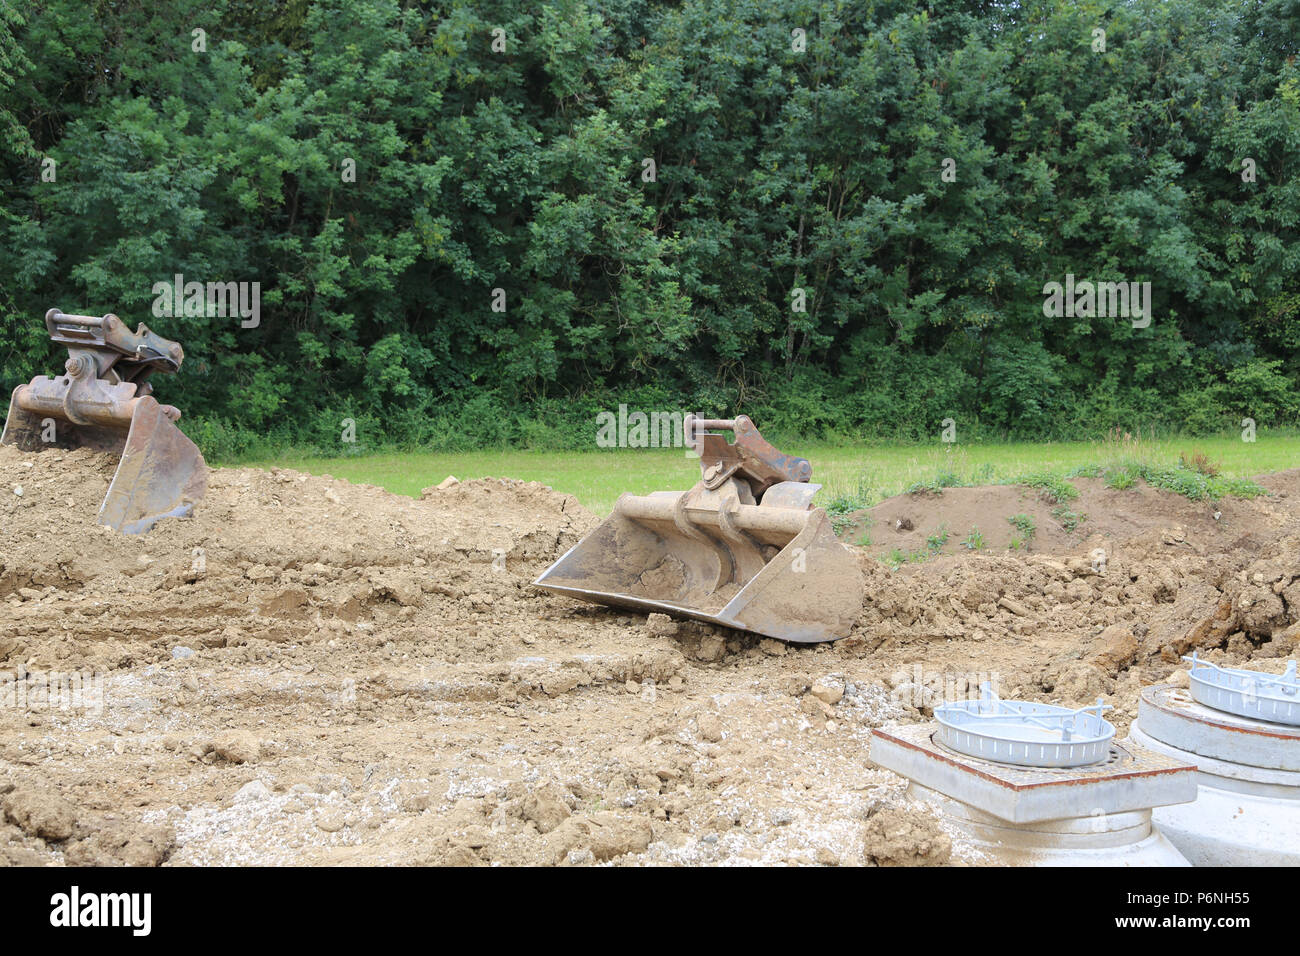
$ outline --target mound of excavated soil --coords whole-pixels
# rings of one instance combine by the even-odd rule
[[[869,512],[878,531],[865,554],[879,555],[881,542],[899,541],[900,550],[927,549],[927,538],[968,525],[989,528],[982,551],[970,551],[952,534],[941,553],[891,571],[874,558],[864,559],[869,600],[853,638],[875,653],[891,647],[916,647],[903,657],[929,665],[891,675],[915,701],[954,692],[945,675],[964,689],[958,658],[973,662],[969,683],[996,677],[1006,696],[1035,697],[1080,705],[1103,695],[1116,697],[1118,723],[1124,727],[1135,713],[1139,688],[1165,678],[1192,649],[1209,650],[1211,659],[1280,670],[1282,658],[1295,654],[1300,620],[1300,558],[1295,557],[1299,525],[1293,492],[1300,480],[1296,471],[1256,479],[1274,494],[1256,499],[1198,502],[1145,486],[1117,492],[1091,480],[1074,482],[1081,495],[1067,506],[1086,517],[1072,534],[1059,524],[1052,504],[1030,489],[1006,486],[945,489],[940,495],[908,495],[886,501]],[[1009,515],[1030,514],[1039,528],[1025,550],[1007,551]]]
[[[867,549],[879,553],[898,549],[905,554],[929,551],[951,554],[971,549],[972,532],[978,532],[985,552],[1005,551],[1016,537],[1027,552],[1060,556],[1126,543],[1147,533],[1179,527],[1204,550],[1229,550],[1255,536],[1275,534],[1279,521],[1290,514],[1285,499],[1273,497],[1197,501],[1141,483],[1127,490],[1109,489],[1100,479],[1077,479],[1070,482],[1079,492],[1078,498],[1057,504],[1033,488],[1015,485],[946,488],[939,494],[929,492],[896,496],[853,516],[853,530],[845,535],[851,540],[868,542]],[[1297,478],[1290,472],[1275,476],[1273,489],[1285,494]],[[1028,536],[1010,520],[1023,514],[1034,524],[1033,534]]]
[[[422,609],[445,626],[461,618],[464,606],[485,602],[510,577],[510,593],[519,589],[507,569],[539,570],[578,540],[595,521],[573,498],[534,483],[485,479],[427,491],[419,502],[377,488],[279,470],[212,470],[208,492],[192,519],[163,521],[146,536],[126,536],[94,523],[97,510],[113,471],[113,459],[85,451],[27,454],[0,447],[0,600],[7,600],[7,637],[32,653],[39,664],[52,664],[49,636],[75,632],[81,642],[60,660],[103,657],[102,641],[113,647],[125,641],[136,659],[163,658],[174,643],[219,647],[248,637],[276,641],[294,640],[353,621],[403,630]]]
[[[982,862],[941,820],[902,801],[902,780],[869,763],[869,731],[886,723],[926,720],[938,698],[967,694],[988,678],[1007,696],[1080,703],[1105,695],[1122,730],[1134,714],[1139,687],[1180,674],[1179,655],[1196,646],[1213,659],[1278,670],[1295,654],[1300,604],[1299,472],[1261,479],[1277,496],[1202,506],[1146,489],[1115,493],[1083,482],[1074,510],[1088,515],[1075,535],[1054,536],[1051,507],[1013,488],[951,489],[936,497],[896,499],[875,508],[871,546],[858,550],[866,578],[866,609],[848,639],[802,648],[720,629],[586,606],[530,588],[533,578],[596,523],[572,498],[535,483],[490,479],[429,488],[418,501],[332,479],[276,470],[216,469],[193,519],[165,521],[145,537],[122,536],[93,523],[115,462],[86,452],[26,454],[2,447],[0,467],[0,863],[727,863],[774,862],[900,865]],[[941,523],[959,540],[968,519],[989,525],[983,552],[961,549],[892,571],[877,559],[889,534],[918,550]],[[1006,512],[1032,514],[1039,526],[1030,551],[1007,552],[990,533]],[[69,701],[69,674],[86,692]]]

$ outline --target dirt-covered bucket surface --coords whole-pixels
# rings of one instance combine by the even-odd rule
[[[1271,497],[1201,504],[1148,488],[1114,491],[1079,482],[1081,523],[1054,529],[1053,506],[1025,488],[960,489],[887,501],[874,510],[870,545],[856,549],[866,578],[866,608],[849,639],[802,648],[702,625],[585,606],[529,588],[531,580],[596,523],[573,498],[533,483],[488,479],[429,489],[419,501],[336,480],[284,471],[216,469],[193,519],[165,521],[146,537],[126,537],[93,523],[115,462],[86,452],[26,454],[0,447],[0,863],[378,864],[983,863],[977,852],[925,810],[904,803],[902,780],[868,762],[872,728],[927,719],[934,703],[994,679],[1002,695],[1081,705],[1103,695],[1123,734],[1143,685],[1181,677],[1180,655],[1197,647],[1212,660],[1280,671],[1300,636],[1300,472],[1261,477]],[[892,570],[878,559],[883,550],[920,551],[941,526],[959,541],[972,513],[991,526],[1015,513],[1036,516],[1027,549],[948,547]]]

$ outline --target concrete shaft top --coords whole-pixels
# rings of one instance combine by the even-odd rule
[[[1186,690],[1168,685],[1156,685],[1142,689],[1137,724],[1143,733],[1158,741],[1190,754],[1252,768],[1300,773],[1300,727],[1255,720],[1213,709],[1195,701]]]
[[[1012,766],[962,755],[935,742],[936,722],[873,730],[871,756],[873,762],[933,790],[1012,823],[1026,823],[1124,812],[1193,801],[1197,796],[1196,767],[1130,743],[1112,744],[1108,760],[1086,767],[1047,769]]]

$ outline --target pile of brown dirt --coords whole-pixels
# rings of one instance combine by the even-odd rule
[[[1048,549],[1044,532],[1030,552],[949,553],[891,570],[878,560],[879,544],[860,550],[867,606],[849,639],[805,648],[721,629],[583,605],[530,588],[533,578],[596,523],[572,498],[534,483],[488,479],[429,489],[418,502],[376,488],[278,470],[216,469],[193,519],[164,521],[145,537],[124,536],[93,523],[114,462],[85,452],[23,453],[0,450],[0,863],[554,863],[727,863],[892,864],[980,862],[971,849],[902,803],[902,780],[869,763],[871,729],[926,718],[939,698],[968,694],[991,677],[1004,695],[1065,702],[1105,696],[1126,726],[1142,685],[1178,674],[1179,655],[1196,646],[1213,659],[1278,670],[1295,653],[1300,594],[1295,472],[1265,479],[1277,497],[1220,504],[1218,520],[1202,506],[1150,494],[1080,488],[1086,533]],[[944,521],[956,533],[961,510],[1036,507],[995,487],[881,504],[911,518],[915,536]],[[85,680],[82,700],[48,694],[72,673]]]
[[[881,531],[882,538],[915,544],[943,527],[978,520],[985,526],[1009,525],[1005,512],[1038,515],[1040,529],[1028,550],[1005,551],[988,545],[976,552],[958,545],[890,571],[878,558],[879,547],[863,548],[868,604],[851,640],[873,657],[896,652],[906,665],[889,680],[927,713],[930,701],[951,697],[953,687],[992,679],[1006,696],[1042,697],[1061,703],[1084,704],[1100,695],[1116,697],[1118,723],[1124,728],[1135,713],[1139,687],[1164,679],[1180,665],[1181,656],[1197,648],[1217,662],[1269,661],[1294,655],[1300,629],[1300,559],[1294,558],[1300,527],[1293,490],[1300,478],[1295,471],[1257,479],[1274,493],[1257,499],[1197,502],[1147,486],[1118,492],[1093,481],[1076,482],[1081,494],[1069,507],[1088,516],[1075,534],[1045,524],[1053,506],[1030,489],[1005,486],[945,489],[940,495],[904,495],[873,508],[879,526],[894,529],[905,515],[913,528]]]
[[[941,493],[923,492],[897,496],[852,516],[851,530],[844,532],[848,540],[871,542],[863,546],[877,554],[900,550],[904,555],[931,551],[952,554],[970,550],[974,532],[981,538],[983,551],[1004,552],[1018,538],[1020,550],[1036,554],[1067,555],[1130,541],[1154,531],[1181,528],[1202,552],[1234,549],[1274,530],[1278,522],[1290,515],[1285,497],[1270,496],[1251,499],[1193,500],[1143,483],[1121,490],[1109,488],[1099,479],[1076,479],[1069,482],[1079,493],[1076,499],[1057,502],[1036,489],[1022,485],[1005,485],[945,488]],[[1296,471],[1270,476],[1265,486],[1284,496],[1300,479]],[[1024,515],[1035,528],[1029,536],[1010,519]]]
[[[250,638],[278,642],[302,639],[358,622],[402,636],[422,610],[449,624],[461,617],[464,606],[515,600],[520,584],[509,570],[537,571],[577,541],[595,522],[576,500],[534,483],[487,479],[427,491],[419,502],[369,486],[280,470],[220,469],[211,472],[208,493],[192,519],[163,521],[147,536],[126,536],[94,523],[98,504],[112,475],[113,459],[84,451],[25,454],[7,446],[0,449],[0,601],[5,601],[7,655],[27,656],[37,665],[162,660],[174,646],[221,647]]]

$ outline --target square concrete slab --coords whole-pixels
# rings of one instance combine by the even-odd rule
[[[874,763],[964,803],[1014,824],[1123,812],[1194,801],[1197,795],[1196,768],[1129,742],[1112,744],[1108,760],[1088,767],[1045,769],[1011,766],[973,758],[948,749],[932,739],[939,725],[930,723],[873,730],[871,758]]]

